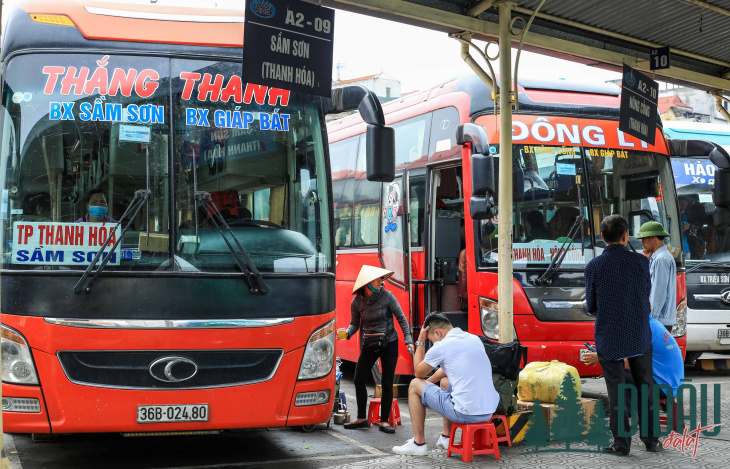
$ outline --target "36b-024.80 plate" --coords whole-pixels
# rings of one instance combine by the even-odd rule
[[[209,420],[209,409],[208,404],[195,404],[191,405],[138,405],[137,418],[137,423],[154,423],[177,422],[204,422]]]

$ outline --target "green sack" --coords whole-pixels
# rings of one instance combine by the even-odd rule
[[[496,373],[492,373],[493,383],[496,390],[499,396],[499,404],[494,414],[510,416],[515,412],[517,404],[517,398],[516,396],[518,380],[517,379],[511,380],[500,374]]]

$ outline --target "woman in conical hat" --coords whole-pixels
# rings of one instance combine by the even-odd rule
[[[393,317],[397,319],[407,347],[413,354],[413,342],[408,323],[395,297],[388,291],[384,289],[384,283],[394,272],[374,266],[363,265],[353,287],[354,297],[351,304],[351,321],[347,331],[348,340],[360,329],[361,349],[356,368],[354,380],[358,410],[358,418],[349,424],[345,425],[346,429],[368,428],[370,425],[366,417],[367,407],[367,393],[366,384],[373,365],[380,357],[382,370],[382,397],[380,431],[393,434],[396,430],[388,424],[391,408],[395,370],[398,357],[398,336],[395,329]]]

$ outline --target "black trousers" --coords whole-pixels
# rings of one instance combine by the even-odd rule
[[[371,374],[371,369],[379,357],[381,359],[382,375],[381,386],[382,384],[381,411],[381,422],[387,422],[389,418],[393,396],[393,384],[398,355],[398,340],[388,343],[387,349],[378,354],[374,354],[361,350],[356,366],[354,380],[358,410],[358,419],[362,419],[367,417],[367,390],[366,385]]]
[[[638,411],[639,427],[647,436],[640,436],[645,445],[655,446],[658,442],[658,438],[653,435],[653,384],[652,347],[642,355],[637,357],[628,358],[630,372],[638,392]],[[619,451],[629,453],[631,444],[631,437],[619,437],[619,416],[617,408],[618,403],[619,385],[626,382],[623,360],[607,360],[599,354],[598,359],[603,371],[604,377],[606,383],[609,402],[609,416],[610,426],[614,439],[614,447]],[[648,408],[648,418],[646,422],[642,418],[644,397],[642,391],[642,385],[646,385],[648,392],[647,400]],[[623,427],[626,435],[630,432],[628,405],[623,411]]]

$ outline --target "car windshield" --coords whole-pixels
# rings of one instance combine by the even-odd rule
[[[730,230],[713,222],[713,216],[715,211],[714,196],[714,178],[716,166],[707,159],[689,158],[672,158],[672,164],[677,190],[683,238],[682,248],[688,263],[695,264],[715,261],[720,262],[730,261]]]
[[[605,216],[616,213],[623,215],[630,223],[630,246],[641,252],[641,243],[635,236],[643,222],[660,221],[672,235],[668,247],[676,257],[680,254],[679,233],[671,172],[667,157],[648,152],[605,148],[586,148],[574,146],[549,146],[513,145],[514,188],[513,199],[513,232],[514,264],[516,268],[534,266],[546,267],[564,246],[567,251],[562,264],[562,269],[583,269],[588,261],[602,252],[605,244],[599,234],[599,223]],[[495,199],[496,218],[479,221],[477,230],[480,265],[484,267],[495,267],[498,260],[498,248],[499,200]],[[495,155],[495,175],[499,164],[498,144],[490,148]]]
[[[315,98],[240,82],[240,63],[170,59],[161,57],[106,56],[79,54],[17,56],[8,63],[4,78],[2,152],[2,227],[3,267],[7,269],[32,269],[85,270],[106,239],[121,242],[111,257],[106,270],[166,270],[238,272],[237,262],[208,215],[195,201],[195,191],[209,193],[216,208],[237,238],[261,272],[308,272],[330,270],[329,206],[319,103]],[[151,191],[138,214],[129,220],[129,230],[123,236],[117,222],[140,190]]]

